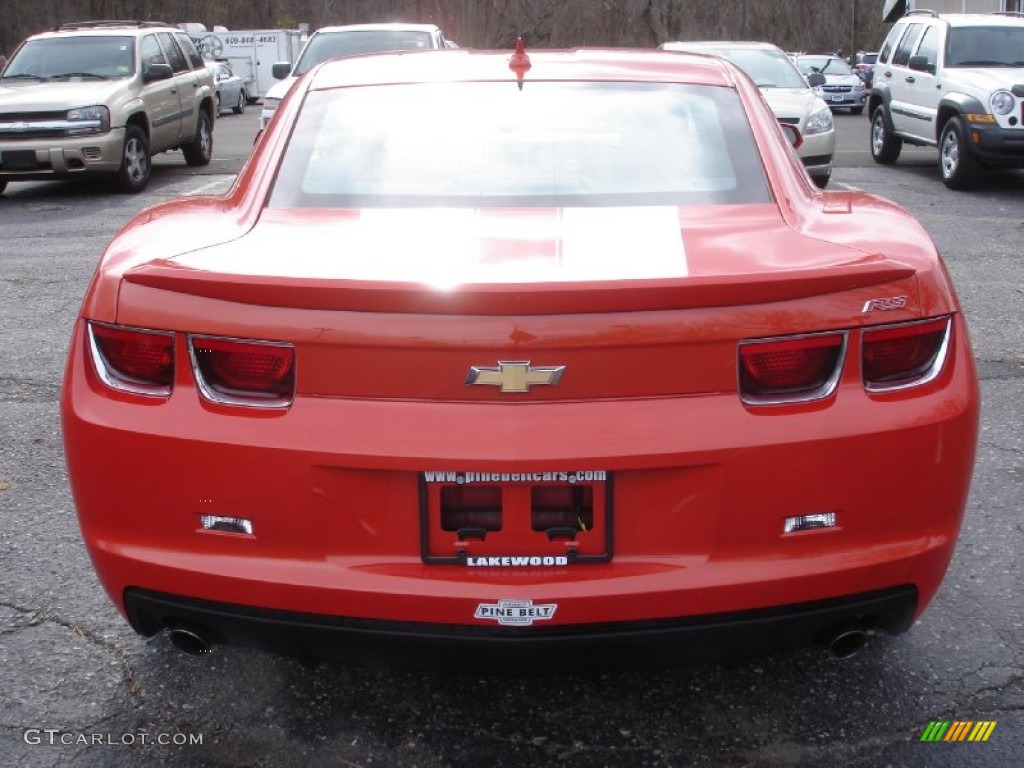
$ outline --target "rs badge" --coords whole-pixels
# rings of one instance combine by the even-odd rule
[[[557,610],[557,604],[544,604],[534,605],[531,599],[501,599],[495,604],[482,603],[477,606],[474,617],[478,619],[493,620],[504,626],[530,626],[536,621],[550,620]]]

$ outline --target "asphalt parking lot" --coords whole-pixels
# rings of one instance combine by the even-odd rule
[[[532,677],[376,670],[326,664],[310,670],[291,660],[228,647],[200,657],[184,656],[160,636],[145,641],[133,633],[99,587],[80,538],[63,463],[58,410],[60,380],[70,328],[97,259],[116,230],[142,208],[175,196],[223,192],[247,156],[258,124],[258,108],[240,116],[224,115],[216,124],[214,162],[197,173],[174,154],[158,158],[151,186],[140,196],[115,195],[98,182],[12,184],[0,198],[0,662],[0,763],[15,766],[376,766],[731,766],[1007,766],[1024,764],[1024,460],[1024,171],[993,173],[968,193],[949,192],[939,180],[933,150],[909,149],[895,167],[876,167],[867,153],[868,118],[837,115],[840,138],[833,188],[857,187],[894,199],[922,221],[944,254],[968,319],[983,384],[982,428],[972,495],[955,558],[937,599],[910,633],[894,638],[874,636],[860,655],[839,662],[816,648],[742,663],[626,673]],[[997,723],[985,743],[928,743],[920,739],[931,721],[991,721]]]

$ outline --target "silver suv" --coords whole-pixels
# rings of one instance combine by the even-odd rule
[[[929,10],[913,11],[894,25],[881,48],[875,68],[869,110],[871,115],[870,148],[876,162],[889,165],[898,159],[903,143],[939,147],[939,171],[945,184],[952,189],[968,188],[978,171],[987,167],[1024,168],[1024,15],[1017,13],[959,14],[940,15]]]
[[[14,53],[0,75],[0,193],[10,181],[50,179],[93,173],[109,174],[123,192],[140,192],[151,178],[151,155],[167,150],[181,149],[188,166],[201,166],[210,163],[216,98],[213,76],[186,33],[172,26],[147,22],[106,21],[68,24],[27,39]]]

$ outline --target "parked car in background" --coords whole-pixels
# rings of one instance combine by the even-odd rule
[[[864,83],[866,89],[870,89],[872,86],[874,66],[877,60],[878,52],[865,52],[861,51],[853,55],[850,62],[852,71],[859,76]]]
[[[446,49],[450,46],[439,28],[431,24],[384,23],[327,27],[319,29],[310,36],[293,67],[290,62],[274,63],[273,73],[280,81],[269,90],[263,100],[263,108],[261,114],[261,127],[266,127],[274,112],[297,78],[317,64],[334,57],[394,51]]]
[[[877,76],[870,97],[871,130],[870,145],[875,162],[888,165],[897,161],[904,143],[937,147],[941,179],[950,189],[966,189],[985,168],[1024,168],[1024,18],[1019,14],[939,14],[921,9],[906,16],[895,24],[883,44],[876,67]]]
[[[816,191],[792,150],[800,130],[779,122],[750,78],[724,58],[680,52],[585,50],[501,52],[437,51],[335,58],[312,69],[293,86],[227,195],[163,202],[128,223],[102,254],[72,333],[61,399],[64,451],[83,538],[101,583],[136,631],[147,636],[167,631],[176,647],[199,654],[219,643],[255,646],[296,656],[501,673],[732,659],[815,643],[849,657],[874,633],[907,631],[934,597],[953,554],[969,491],[978,426],[979,390],[966,324],[947,271],[928,232],[899,205],[857,189]]]
[[[55,30],[32,36],[14,51],[0,79],[0,193],[10,181],[64,178],[87,174],[109,174],[123,192],[139,192],[147,186],[151,173],[151,155],[180,148],[189,166],[207,165],[211,160],[215,112],[214,78],[188,36],[180,29],[158,23],[117,21],[91,21],[65,24]]]
[[[779,122],[797,126],[803,138],[797,153],[816,185],[822,188],[826,187],[831,175],[836,141],[833,117],[829,106],[818,96],[787,54],[773,44],[756,42],[728,42],[722,41],[692,42],[664,42],[659,48],[669,51],[685,51],[722,56],[738,66],[756,83]],[[812,76],[817,84],[825,83],[824,75]]]
[[[247,102],[247,96],[244,84],[241,78],[234,73],[229,63],[221,61],[208,61],[206,66],[212,70],[215,77],[216,99],[216,107],[218,115],[225,109],[230,109],[236,114],[244,113]]]
[[[867,96],[867,90],[862,79],[855,74],[843,58],[830,54],[806,54],[796,59],[796,64],[805,75],[818,74],[824,75],[825,83],[816,87],[816,91],[832,109],[848,109],[853,114],[861,114],[864,109]]]

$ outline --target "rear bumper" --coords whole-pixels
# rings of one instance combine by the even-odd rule
[[[897,634],[909,629],[917,608],[917,591],[909,585],[890,589],[768,609],[630,623],[613,623],[522,629],[470,627],[426,623],[375,621],[257,608],[194,599],[137,589],[126,590],[124,600],[129,620],[136,631],[148,637],[164,629],[184,626],[205,636],[210,642],[252,647],[302,659],[328,659],[350,663],[491,672],[563,671],[673,665],[742,658],[825,642],[838,630],[851,628]]]
[[[702,625],[711,617],[757,615],[770,622],[798,607],[909,586],[914,592],[912,612],[919,615],[936,592],[952,556],[966,501],[976,439],[978,392],[961,319],[943,375],[918,390],[877,395],[864,391],[858,365],[848,365],[835,397],[829,402],[782,408],[745,408],[733,392],[695,397],[520,404],[404,402],[301,396],[287,413],[230,413],[203,404],[183,373],[170,398],[146,403],[106,391],[87,365],[81,333],[75,335],[62,398],[63,429],[69,472],[84,538],[102,585],[141,632],[156,632],[169,617],[209,624],[229,642],[236,636],[231,623],[193,612],[194,605],[244,606],[241,637],[251,634],[247,615],[266,616],[284,632],[295,625],[272,617],[297,615],[300,624],[420,628],[436,639],[490,637],[551,636],[566,644],[613,626],[615,638],[631,628]],[[533,475],[561,470],[606,471],[614,477],[614,555],[608,562],[520,564],[528,567],[482,567],[426,563],[421,556],[420,495],[428,470]],[[552,608],[531,626],[501,624],[482,610],[504,600]],[[201,516],[213,513],[252,521],[251,536],[201,528]],[[835,527],[786,533],[787,517],[835,512]],[[186,614],[139,608],[135,594],[178,595]],[[784,636],[783,646],[808,642],[840,613]],[[485,554],[527,556],[554,554],[544,544]],[[509,497],[528,503],[531,487],[512,483]],[[504,517],[510,529],[530,519]],[[883,629],[904,624],[878,619]],[[301,643],[295,654],[313,654]]]

